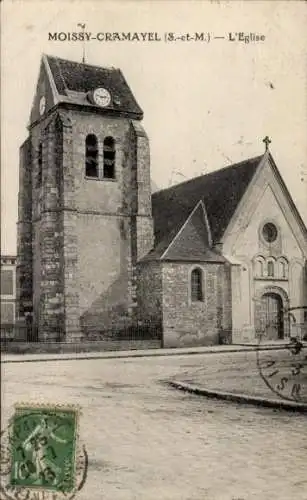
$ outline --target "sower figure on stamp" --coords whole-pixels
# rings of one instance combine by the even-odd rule
[[[67,441],[57,436],[53,432],[57,424],[49,425],[46,418],[42,418],[41,421],[33,431],[27,438],[22,445],[25,451],[32,454],[32,462],[35,467],[35,473],[37,481],[45,480],[50,481],[54,484],[56,482],[57,474],[61,472],[58,466],[54,462],[51,457],[54,459],[56,457],[54,449],[50,443],[50,439],[60,443],[67,443]]]

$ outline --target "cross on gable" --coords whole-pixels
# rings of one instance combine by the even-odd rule
[[[266,136],[263,140],[263,141],[265,144],[265,150],[267,151],[269,148],[269,144],[272,142],[268,136]]]

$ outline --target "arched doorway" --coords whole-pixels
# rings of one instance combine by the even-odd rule
[[[258,313],[260,315],[258,318],[261,322],[263,332],[268,340],[278,340],[284,338],[284,323],[283,306],[283,302],[282,298],[278,293],[272,292],[267,292],[262,295],[260,302],[260,307]]]

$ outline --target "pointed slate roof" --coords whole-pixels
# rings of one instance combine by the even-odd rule
[[[186,220],[181,228],[170,241],[162,241],[151,251],[147,255],[141,259],[143,262],[155,260],[172,261],[187,261],[207,262],[224,263],[226,260],[222,255],[211,249],[212,243],[211,234],[205,209],[202,201],[200,201]]]
[[[207,216],[213,244],[218,243],[221,239],[238,205],[257,169],[263,157],[262,155],[230,166],[190,180],[152,194],[152,203],[155,239],[155,252],[159,251],[160,255],[167,249],[199,201],[202,200]]]
[[[67,60],[53,56],[45,55],[45,60],[49,68],[58,96],[58,102],[72,102],[76,104],[85,104],[96,107],[85,100],[86,93],[99,87],[106,88],[111,94],[112,98],[112,102],[108,109],[115,111],[120,111],[131,114],[135,118],[140,120],[143,116],[143,111],[139,106],[120,69],[103,67]]]

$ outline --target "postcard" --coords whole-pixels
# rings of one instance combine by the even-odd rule
[[[7,1],[2,2],[1,87],[1,318],[2,386],[1,499],[20,500],[102,499],[119,500],[283,500],[307,498],[306,464],[307,360],[307,108],[306,103],[307,3],[298,1],[80,1]]]

